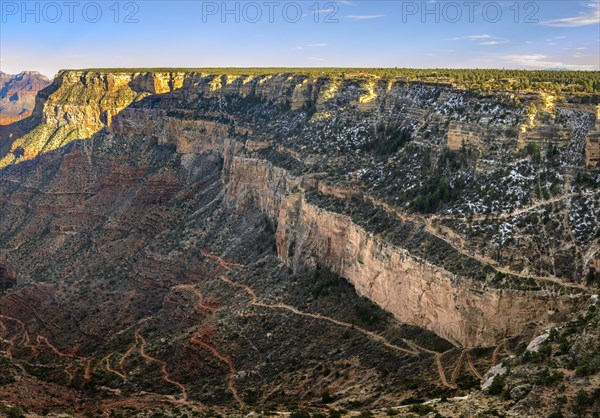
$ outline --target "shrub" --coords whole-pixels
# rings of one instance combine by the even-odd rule
[[[490,384],[489,393],[493,395],[498,395],[502,393],[505,384],[506,376],[504,375],[496,375],[493,380],[491,386]]]
[[[416,413],[421,416],[423,416],[435,411],[435,410],[432,406],[424,404],[417,404],[419,405],[414,405],[410,407],[410,411]]]
[[[7,418],[24,418],[24,412],[22,408],[18,406],[16,406],[8,409],[7,414]]]
[[[536,380],[537,384],[546,386],[550,386],[558,382],[563,380],[564,376],[563,372],[557,371],[549,371],[548,368],[544,368]]]

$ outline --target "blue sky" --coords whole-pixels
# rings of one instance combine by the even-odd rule
[[[438,0],[414,1],[404,0],[284,1],[278,0],[225,2],[221,1],[31,1],[25,2],[0,0],[0,70],[14,74],[24,70],[37,70],[51,77],[61,68],[118,67],[199,67],[214,66],[357,67],[482,68],[486,67],[536,69],[555,68],[600,70],[600,0],[544,0],[538,1]]]

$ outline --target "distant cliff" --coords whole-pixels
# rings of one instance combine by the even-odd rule
[[[0,125],[11,123],[22,119],[30,115],[33,109],[37,92],[48,86],[51,82],[46,76],[34,71],[25,71],[16,75],[12,75],[0,72]]]

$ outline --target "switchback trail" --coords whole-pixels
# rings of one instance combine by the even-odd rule
[[[455,367],[451,376],[450,384],[451,384],[456,387],[456,380],[459,374],[460,370],[460,368],[464,362],[464,360],[467,350],[463,349],[455,365]]]
[[[269,304],[259,302],[258,297],[255,292],[250,286],[240,283],[234,281],[225,276],[220,276],[221,280],[231,286],[239,288],[245,291],[251,298],[250,304],[254,306],[270,309],[284,310],[297,315],[319,320],[326,321],[338,326],[350,329],[353,329],[391,349],[413,355],[418,355],[423,352],[431,354],[434,358],[441,383],[445,386],[452,389],[457,389],[456,380],[460,371],[460,368],[466,359],[469,371],[477,378],[482,379],[482,375],[478,372],[473,363],[470,351],[470,349],[464,348],[456,364],[450,381],[447,380],[442,360],[442,355],[446,353],[442,353],[427,349],[419,345],[414,342],[403,338],[402,340],[410,349],[404,348],[390,342],[384,337],[361,327],[319,314],[302,311],[290,305],[281,303]],[[202,250],[202,254],[218,262],[221,269],[229,271],[236,267],[245,267],[245,266],[228,261],[206,250]]]
[[[183,285],[178,285],[172,288],[172,290],[186,290],[191,292],[198,297],[198,301],[197,305],[199,308],[207,310],[213,313],[217,311],[218,307],[213,304],[208,303],[205,301],[204,296],[193,284],[181,284]]]
[[[508,349],[508,344],[507,339],[504,339],[498,344],[494,350],[493,355],[492,353],[491,367],[494,367],[497,363],[497,358],[501,349],[504,348],[504,353],[505,351],[506,355],[510,357],[515,355]]]
[[[237,373],[232,361],[229,357],[219,352],[219,351],[214,345],[203,340],[201,334],[197,331],[192,337],[190,341],[192,343],[209,350],[215,358],[226,365],[229,369],[228,388],[241,409],[245,407],[244,403],[237,391],[234,384],[234,380]],[[207,303],[202,292],[196,288],[194,284],[182,284],[172,288],[172,290],[186,290],[192,292],[198,299],[196,306],[206,310],[213,314],[217,312],[218,308],[215,304]]]
[[[256,294],[252,288],[244,284],[235,282],[225,276],[221,276],[221,280],[231,286],[239,288],[245,291],[251,298],[251,305],[268,309],[284,310],[297,315],[328,322],[341,327],[355,330],[385,346],[393,350],[416,356],[424,352],[431,354],[434,356],[441,383],[445,386],[451,389],[457,389],[457,385],[448,382],[445,373],[441,360],[441,353],[422,348],[415,343],[404,339],[403,342],[413,349],[404,348],[390,342],[384,337],[361,327],[319,314],[311,313],[302,311],[290,305],[280,303],[274,304],[268,304],[259,302]],[[240,267],[244,266],[227,261],[222,258],[207,251],[201,252],[206,256],[217,261],[220,267],[226,270],[231,270],[233,266]]]
[[[167,363],[164,361],[153,357],[149,355],[145,352],[146,342],[145,340],[137,330],[135,333],[136,342],[139,340],[140,343],[139,350],[140,355],[146,360],[150,362],[154,362],[160,365],[163,378],[166,382],[170,383],[176,386],[181,390],[182,400],[185,401],[187,400],[187,391],[184,385],[172,379],[167,369]]]
[[[473,362],[472,359],[470,350],[467,350],[467,355],[466,353],[467,358],[467,362],[470,369],[475,376],[479,379],[483,379],[483,377],[475,367]]]
[[[221,354],[213,345],[202,340],[200,335],[195,334],[192,338],[192,343],[196,344],[209,350],[218,360],[226,365],[230,370],[228,382],[228,388],[232,394],[238,404],[239,404],[240,408],[244,408],[245,405],[243,401],[240,397],[234,384],[235,374],[236,376],[237,372],[230,358]]]

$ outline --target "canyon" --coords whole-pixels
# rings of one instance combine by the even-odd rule
[[[25,71],[15,75],[7,74],[0,71],[0,124],[4,125],[12,123],[30,116],[34,106],[37,92],[45,88],[50,84],[50,80],[38,72],[30,71]]]
[[[325,394],[340,406],[385,407],[400,399],[446,396],[470,388],[511,349],[522,352],[528,339],[583,312],[600,283],[598,229],[600,215],[598,151],[600,105],[568,94],[560,100],[539,92],[509,93],[472,91],[451,84],[390,79],[362,73],[316,77],[297,72],[243,75],[195,71],[61,70],[50,86],[39,92],[31,117],[0,127],[0,251],[2,357],[8,382],[0,387],[0,399],[17,404],[19,390],[46,387],[34,408],[55,408],[78,403],[79,409],[172,403],[182,405],[202,404],[241,409],[251,405],[313,404]]]

